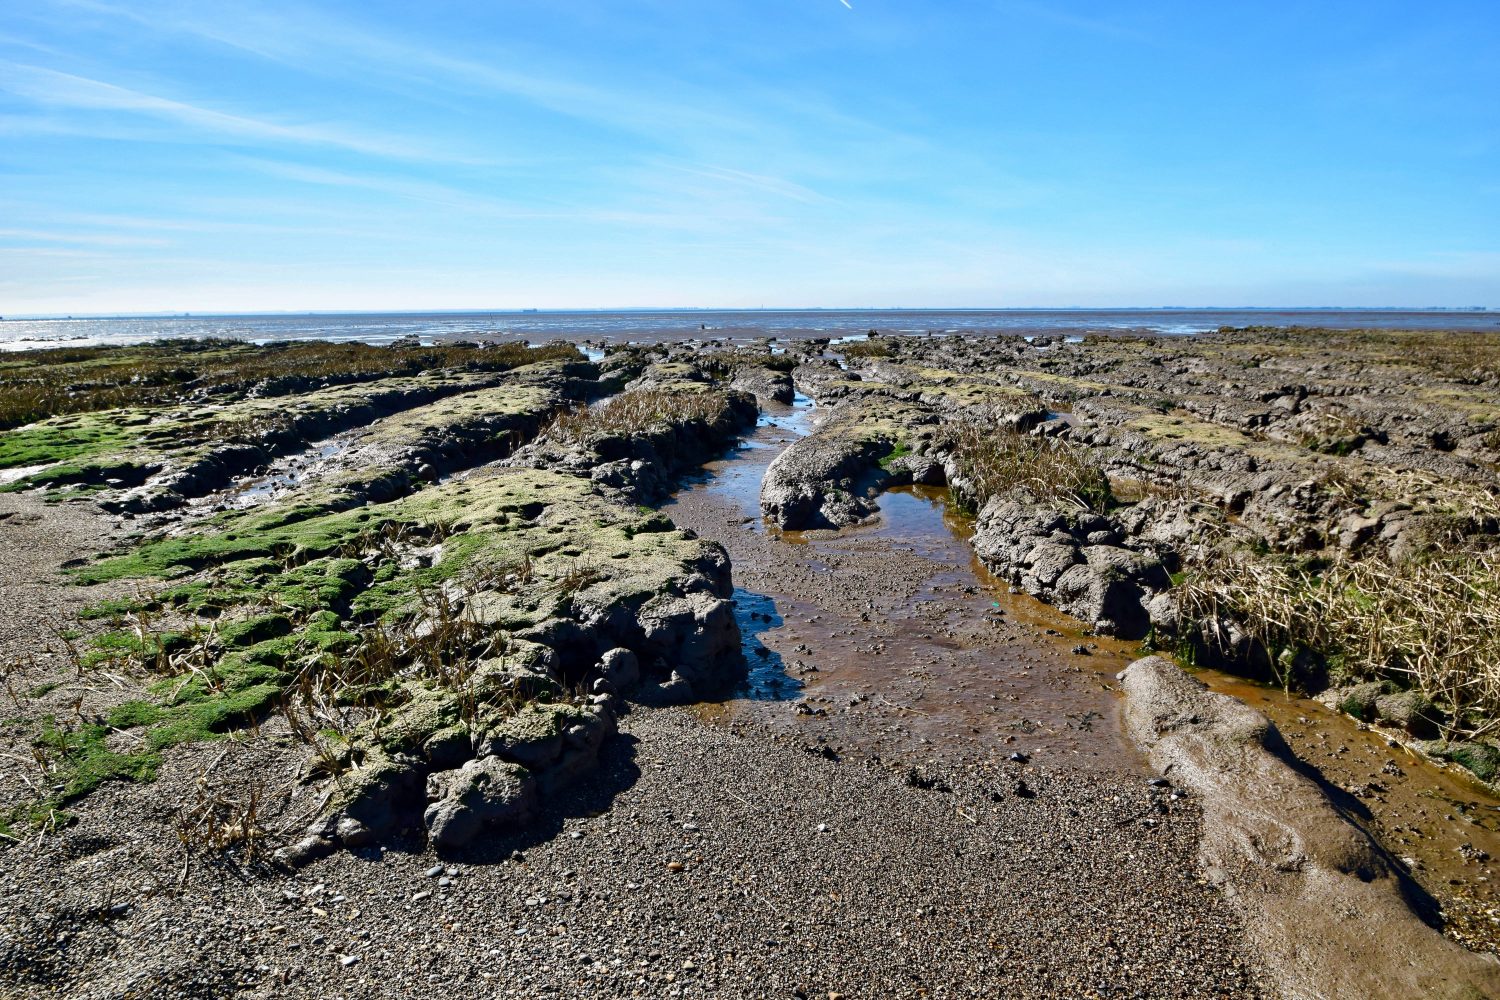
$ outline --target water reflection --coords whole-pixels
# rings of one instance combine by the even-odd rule
[[[787,675],[782,655],[761,642],[762,635],[783,625],[784,621],[777,609],[773,598],[737,587],[734,592],[735,612],[741,635],[741,646],[747,666],[746,678],[734,695],[756,701],[790,700],[798,697],[803,687],[801,682]]]

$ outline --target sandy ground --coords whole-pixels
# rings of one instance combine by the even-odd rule
[[[182,854],[137,790],[115,785],[90,799],[78,826],[42,849],[29,845],[8,852],[0,890],[7,902],[7,972],[21,996],[452,996],[913,997],[1256,996],[1227,906],[1192,875],[1197,815],[1138,780],[1027,769],[946,773],[949,792],[912,788],[879,769],[826,759],[778,737],[711,728],[681,709],[633,713],[603,773],[558,804],[527,837],[495,839],[470,856],[440,859],[412,844],[329,858],[291,876],[194,862],[181,879]]]

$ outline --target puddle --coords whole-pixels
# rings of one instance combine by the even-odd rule
[[[774,458],[792,442],[810,432],[815,409],[814,400],[801,393],[795,393],[792,405],[764,401],[753,432],[743,438],[724,456],[703,466],[700,472],[686,479],[687,489],[705,489],[730,502],[741,512],[747,529],[761,532],[767,531],[767,524],[762,516],[759,497],[764,472]]]
[[[742,636],[741,647],[748,667],[747,676],[735,696],[757,701],[780,701],[798,697],[804,685],[787,674],[782,655],[764,644],[760,639],[765,633],[781,628],[785,623],[773,598],[737,587],[734,592],[735,614]]]
[[[35,465],[16,467],[0,470],[0,486],[7,485],[40,473],[48,469],[61,464],[60,462],[49,462]]]
[[[345,433],[324,440],[301,452],[277,460],[262,474],[238,478],[223,490],[192,501],[191,506],[212,506],[216,508],[247,508],[269,501],[301,485],[309,475],[325,462],[346,448],[351,440],[351,433]]]

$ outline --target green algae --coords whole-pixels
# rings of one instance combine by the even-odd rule
[[[81,609],[78,616],[81,621],[91,621],[108,619],[112,620],[122,618],[126,615],[140,611],[144,605],[137,599],[105,599],[91,604]]]
[[[149,539],[69,572],[77,583],[138,580],[150,595],[130,601],[98,602],[95,617],[122,619],[164,609],[193,623],[186,632],[143,638],[123,630],[107,633],[90,650],[102,659],[129,659],[170,674],[108,713],[108,728],[132,732],[143,761],[181,743],[218,740],[257,723],[292,696],[299,677],[329,681],[334,700],[371,710],[374,721],[346,735],[344,752],[365,781],[396,753],[431,753],[448,760],[476,733],[494,728],[529,699],[564,694],[544,673],[556,657],[551,649],[508,636],[580,608],[638,608],[701,564],[708,547],[652,509],[621,505],[599,495],[588,478],[548,470],[496,467],[378,503],[349,507],[350,492],[394,466],[358,468],[343,481],[303,491],[269,509],[234,510],[198,521],[189,533]],[[556,391],[480,391],[456,398],[456,411],[472,432],[507,450],[516,420],[534,423],[561,403]],[[436,405],[375,428],[377,446],[397,451],[442,438],[452,416]],[[432,620],[456,594],[468,607],[461,622]],[[176,417],[178,427],[209,417],[195,414]],[[188,655],[164,656],[167,641]],[[130,774],[129,762],[114,762],[118,775]],[[487,412],[508,399],[504,413]],[[503,611],[503,623],[483,610]]]
[[[106,454],[129,445],[137,438],[130,426],[142,421],[133,413],[116,415],[113,421],[101,415],[63,418],[0,434],[0,469],[52,464],[53,468],[32,478],[52,478],[63,482],[81,476],[88,467],[82,460]]]
[[[55,795],[57,804],[65,804],[91,792],[106,781],[150,781],[155,779],[161,758],[155,753],[119,753],[110,749],[106,741],[111,729],[103,725],[89,723],[76,729],[62,728],[54,716],[45,716],[42,721],[41,731],[35,742],[37,749],[50,756],[56,769],[57,784],[62,785]]]

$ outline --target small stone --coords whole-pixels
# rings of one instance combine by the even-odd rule
[[[817,832],[821,834],[824,833],[828,833],[830,829],[826,823],[818,824]]]
[[[430,878],[436,878],[442,875],[444,870],[442,865],[434,865],[425,872],[425,877]]]
[[[678,872],[683,871],[685,867],[681,862],[675,861],[671,861],[666,864],[667,871]]]
[[[1009,761],[1022,764],[1028,763],[1031,757],[1023,752],[1017,751],[1011,753],[1008,758]]]
[[[339,957],[339,961],[342,966],[347,968],[356,964],[360,961],[360,956],[354,955],[344,955]]]
[[[424,890],[414,894],[411,898],[411,902],[418,902],[431,896],[432,892],[429,890]]]
[[[336,826],[336,833],[339,839],[345,846],[355,849],[369,845],[374,839],[374,834],[370,829],[356,819],[347,816],[340,818]]]

